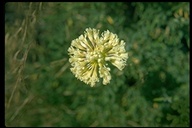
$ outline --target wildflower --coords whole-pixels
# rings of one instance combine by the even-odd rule
[[[70,62],[72,67],[71,70],[74,75],[80,80],[87,84],[88,84],[92,87],[96,85],[94,84],[99,81],[99,77],[103,79],[103,84],[105,85],[109,83],[111,79],[110,70],[109,66],[108,68],[107,66],[109,61],[110,62],[120,70],[122,70],[126,65],[126,61],[128,58],[128,54],[125,49],[125,42],[117,37],[117,35],[110,32],[108,30],[103,32],[99,38],[99,30],[88,28],[84,31],[84,35],[80,35],[77,39],[72,40],[71,46],[70,46],[68,50],[70,58],[69,61]]]

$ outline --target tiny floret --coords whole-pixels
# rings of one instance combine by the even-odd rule
[[[103,32],[100,38],[99,32],[100,31],[95,29],[89,28],[87,28],[84,33],[84,35],[80,35],[77,39],[72,40],[71,45],[68,50],[70,58],[69,59],[69,63],[70,61],[72,67],[70,68],[72,72],[75,76],[78,79],[91,86],[91,87],[95,86],[96,82],[99,82],[99,78],[103,78],[103,84],[106,85],[110,83],[111,77],[110,72],[110,68],[107,66],[109,62],[120,70],[122,70],[126,66],[126,62],[128,58],[128,54],[125,49],[125,43],[123,40],[119,40],[118,35],[114,34],[108,30]]]

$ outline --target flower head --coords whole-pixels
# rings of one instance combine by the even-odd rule
[[[103,80],[103,84],[105,85],[109,83],[111,79],[110,70],[107,63],[110,62],[120,70],[122,70],[126,65],[126,61],[128,58],[128,54],[125,49],[125,42],[117,37],[117,35],[110,32],[108,30],[103,32],[99,38],[99,30],[88,28],[84,31],[84,35],[80,35],[77,39],[72,40],[71,46],[70,46],[68,50],[70,58],[69,61],[70,62],[72,67],[71,70],[74,75],[80,80],[88,84],[92,87],[94,86],[96,82],[99,82],[99,78],[100,76]]]

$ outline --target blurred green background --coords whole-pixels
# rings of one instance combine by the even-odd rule
[[[185,2],[160,2],[150,3],[134,2],[126,3],[120,2],[116,3],[102,2],[69,2],[53,3],[49,2],[31,3],[30,2],[5,3],[5,126],[12,126],[95,126],[130,126],[134,127],[145,126],[189,126],[189,50],[190,46],[189,41],[189,3]],[[100,30],[100,32],[108,30],[116,34],[126,42],[126,49],[129,55],[126,67],[122,72],[115,68],[111,69],[112,78],[111,82],[106,86],[99,83],[93,88],[76,79],[70,70],[69,58],[67,50],[72,40],[80,36],[87,27],[95,28]]]

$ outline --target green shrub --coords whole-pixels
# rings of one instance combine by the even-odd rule
[[[98,2],[60,2],[21,3],[11,2],[5,4],[5,126],[67,126],[113,126],[189,126],[189,47],[189,3],[185,2],[153,2],[124,2],[112,2],[108,3]],[[87,27],[99,29],[101,32],[107,29],[116,34],[126,42],[126,49],[129,54],[126,68],[121,72],[112,67],[112,79],[110,85],[104,86],[99,82],[97,87],[92,88],[80,81],[76,79],[70,70],[69,58],[67,50],[71,44],[71,41],[81,35]]]

